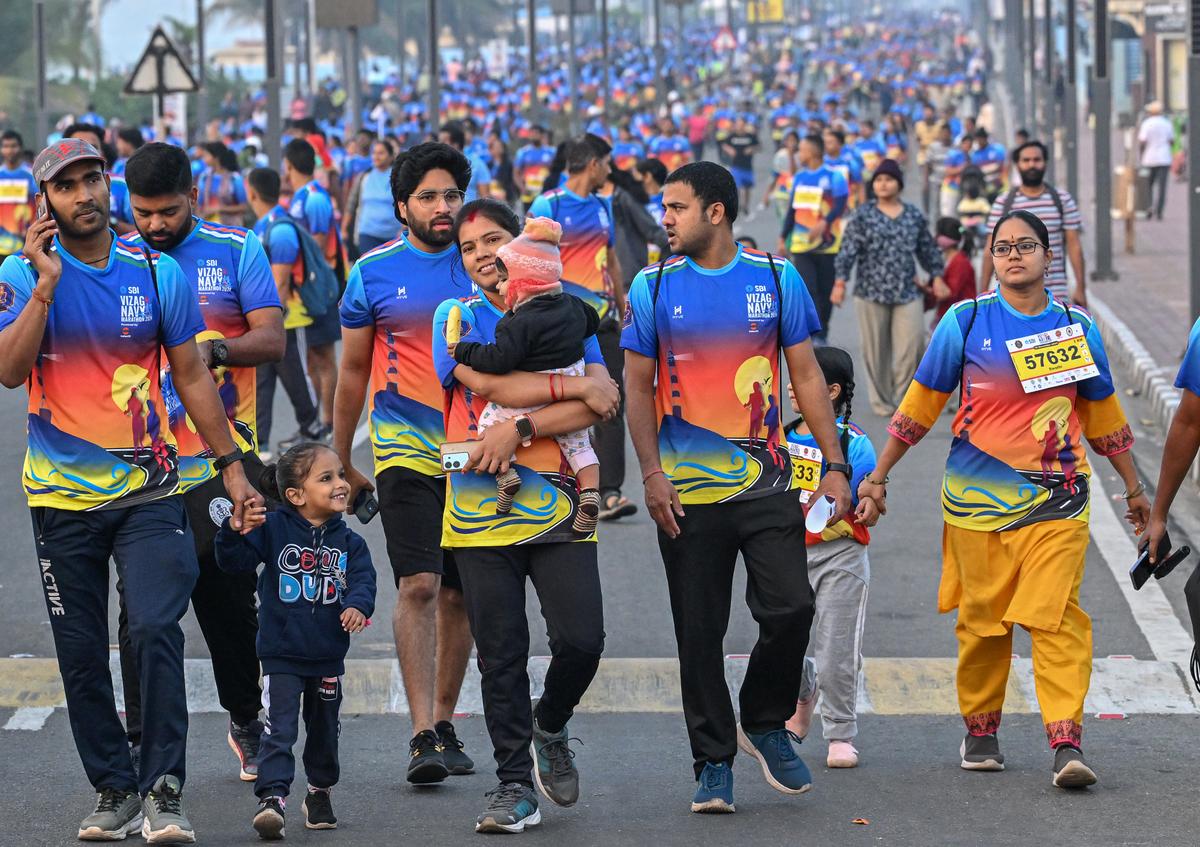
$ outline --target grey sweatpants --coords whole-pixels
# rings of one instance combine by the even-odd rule
[[[808,546],[808,566],[810,582],[815,593],[815,617],[810,642],[812,657],[806,657],[799,699],[806,700],[815,695],[814,686],[819,690],[824,739],[852,741],[857,735],[856,709],[859,678],[862,667],[861,649],[869,582],[868,548],[849,538]]]
[[[918,299],[899,305],[883,304],[856,297],[855,304],[859,324],[862,356],[866,369],[870,403],[874,412],[879,416],[890,417],[899,406],[916,371],[925,350],[927,330],[925,324],[923,299]]]

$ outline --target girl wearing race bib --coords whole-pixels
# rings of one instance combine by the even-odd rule
[[[1053,300],[1044,284],[1052,257],[1046,225],[1030,212],[1018,210],[1001,217],[991,236],[999,289],[953,306],[939,324],[914,379],[889,427],[890,437],[875,468],[858,487],[860,497],[886,512],[886,476],[906,452],[929,431],[952,393],[962,394],[942,490],[944,520],[942,573],[938,601],[941,613],[957,610],[958,698],[967,733],[960,749],[962,769],[996,771],[1005,767],[997,737],[1011,662],[1013,626],[1019,624],[1031,633],[1033,675],[1048,742],[1054,751],[1053,785],[1069,789],[1091,785],[1098,779],[1080,751],[1084,700],[1091,680],[1091,620],[1078,603],[1088,541],[1090,469],[1082,441],[1108,460],[1124,483],[1128,520],[1140,534],[1149,518],[1149,505],[1129,451],[1134,439],[1117,398],[1100,334],[1086,311]]]
[[[785,725],[801,739],[808,734],[819,693],[824,737],[828,743],[827,767],[848,769],[858,765],[858,752],[853,743],[857,733],[856,715],[858,680],[862,665],[861,649],[870,571],[867,549],[870,539],[868,527],[879,517],[873,501],[865,500],[861,519],[853,512],[818,534],[806,533],[809,579],[815,594],[815,614],[810,657],[806,657],[800,696],[795,714]],[[822,346],[814,351],[826,382],[838,422],[843,452],[852,468],[851,490],[875,468],[876,454],[867,435],[850,421],[854,386],[853,360],[845,350]],[[818,485],[826,464],[803,418],[785,428],[797,488],[801,491],[801,500],[805,502]],[[793,411],[800,412],[792,396]]]

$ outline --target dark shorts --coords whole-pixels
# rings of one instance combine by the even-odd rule
[[[307,347],[321,346],[335,343],[341,339],[341,331],[338,307],[335,302],[322,316],[313,319],[313,323],[304,328],[305,336],[305,343]]]
[[[212,557],[215,535],[226,517],[231,514],[232,503],[224,486],[222,476],[218,473],[215,477],[185,493],[182,498],[195,539],[197,557],[202,561]],[[262,493],[260,480],[264,466],[256,454],[247,454],[243,461],[243,469],[251,485]]]
[[[380,472],[376,477],[377,495],[388,555],[397,587],[402,577],[423,573],[435,573],[442,576],[442,586],[461,591],[462,585],[453,553],[441,547],[443,514],[445,502],[445,479],[430,477],[407,468],[393,467]]]
[[[735,167],[729,169],[734,177],[737,188],[751,188],[755,186],[754,172],[750,169]]]

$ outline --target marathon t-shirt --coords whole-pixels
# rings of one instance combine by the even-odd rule
[[[645,154],[644,145],[639,142],[630,140],[626,142],[618,141],[613,145],[612,158],[612,164],[615,169],[627,171],[631,170]]]
[[[1175,382],[1177,388],[1188,390],[1194,394],[1200,395],[1200,318],[1191,329],[1186,352]]]
[[[877,138],[863,138],[856,143],[854,148],[862,162],[863,179],[870,179],[878,165],[886,155],[886,149]]]
[[[807,288],[789,261],[740,246],[733,260],[721,269],[704,269],[686,257],[673,257],[662,266],[662,279],[658,280],[658,265],[644,269],[633,279],[621,347],[657,361],[656,401],[662,467],[686,505],[748,500],[788,491],[794,486],[789,455],[782,433],[781,348],[805,342],[821,325]],[[768,261],[774,263],[778,286]]]
[[[1082,218],[1075,200],[1066,190],[1055,186],[1062,206],[1061,215],[1048,188],[1044,189],[1039,195],[1032,197],[1025,195],[1019,188],[1013,195],[1010,211],[1023,210],[1031,212],[1045,224],[1049,235],[1052,258],[1044,278],[1046,286],[1055,297],[1064,300],[1068,298],[1068,279],[1066,267],[1065,230],[1081,231],[1082,227]],[[1003,214],[1007,192],[997,197],[988,216],[986,226],[990,234]]]
[[[178,264],[168,256],[151,252],[157,271],[157,291],[142,248],[114,237],[106,267],[94,268],[69,255],[55,238],[54,245],[64,265],[37,358],[28,382],[28,444],[22,479],[29,505],[77,511],[131,506],[175,493],[180,482],[176,444],[166,424],[165,405],[160,384],[160,367],[167,362],[162,348],[184,344],[205,329],[197,301]],[[14,322],[32,296],[37,274],[23,254],[14,254],[0,264],[0,332]]]
[[[206,329],[196,337],[201,343],[220,338],[238,338],[250,330],[246,314],[261,308],[281,308],[269,262],[256,235],[243,228],[216,224],[194,218],[192,232],[167,254],[176,261],[194,292]],[[211,370],[236,446],[242,450],[257,452],[256,421],[256,368],[252,366],[219,366]],[[173,386],[169,367],[164,367],[163,390],[169,425],[178,449],[181,492],[215,476],[211,461],[217,457],[200,436]],[[140,235],[134,235],[129,242],[142,244]]]
[[[495,475],[470,472],[448,474],[442,541],[442,547],[494,547],[533,543],[595,541],[595,533],[584,540],[571,529],[579,502],[575,477],[557,442],[551,437],[537,437],[528,447],[518,446],[513,466],[523,481],[509,514],[496,514],[495,502],[497,492]],[[446,440],[454,442],[478,439],[478,421],[488,401],[460,384],[453,375],[457,363],[447,350],[445,329],[453,307],[460,308],[461,340],[492,344],[495,339],[495,326],[504,313],[480,294],[444,301],[437,309],[432,322],[432,356],[444,395]],[[605,364],[594,335],[585,342],[584,364]]]
[[[1082,445],[1085,438],[1104,456],[1128,450],[1134,440],[1115,394],[1107,357],[1098,329],[1086,311],[1051,300],[1041,314],[1029,316],[1017,311],[996,291],[953,306],[940,321],[903,402],[888,428],[890,433],[911,445],[931,427],[948,396],[962,388],[962,404],[952,424],[953,437],[942,489],[944,520],[951,525],[978,531],[1003,531],[1050,519],[1088,520],[1089,463]],[[1082,380],[1026,393],[1006,343],[1044,332],[1058,332],[1073,324],[1080,324],[1099,374]]]
[[[562,278],[565,291],[579,297],[594,307],[602,319],[611,313],[613,302],[613,287],[606,270],[608,251],[615,245],[615,230],[613,219],[611,198],[592,194],[582,197],[564,187],[542,194],[533,201],[528,210],[530,217],[545,216],[560,222],[563,231],[559,246],[563,270]]]
[[[390,467],[404,467],[432,477],[442,476],[439,445],[446,440],[442,412],[443,394],[431,354],[432,321],[435,310],[447,297],[468,295],[472,287],[455,245],[435,254],[419,250],[404,235],[365,254],[353,265],[340,308],[341,325],[352,329],[373,326],[375,330],[368,416],[376,475]]]
[[[864,176],[864,168],[856,153],[846,147],[837,157],[827,156],[823,159],[825,166],[840,173],[847,183],[849,194],[849,202],[853,209],[858,187],[862,184]]]
[[[790,191],[790,211],[793,221],[788,248],[793,253],[837,253],[841,246],[845,201],[849,194],[848,184],[842,174],[825,165],[813,170],[801,169],[794,175]],[[832,223],[827,223],[824,232],[819,240],[810,234],[814,226],[822,219],[827,220],[839,203],[843,203],[843,210]]]
[[[528,204],[535,197],[541,193],[545,185],[555,153],[554,148],[545,146],[539,147],[528,145],[518,151],[513,166],[523,179],[525,190],[522,196],[522,201]]]
[[[651,139],[648,144],[647,153],[650,158],[658,159],[666,168],[669,173],[690,162],[692,158],[692,150],[691,145],[687,138],[681,135],[664,136],[660,135]]]
[[[7,256],[17,253],[23,248],[25,233],[36,216],[35,197],[39,190],[30,171],[19,167],[13,171],[0,166],[0,256]]]
[[[855,424],[839,418],[836,423],[839,440],[843,439],[846,446],[846,461],[851,465],[853,474],[850,483],[852,506],[856,507],[859,501],[857,493],[860,482],[877,467],[876,453],[866,433]],[[801,455],[792,445],[819,452],[819,447],[814,436],[810,432],[800,433],[793,424],[785,428],[786,438],[792,458],[792,467],[795,480],[794,487],[813,491],[827,473],[827,461],[822,455],[819,468],[815,468],[811,462],[804,462]],[[828,527],[820,534],[805,533],[808,545],[848,538],[864,545],[869,544],[870,538],[869,529],[855,520],[853,509],[836,523]]]
[[[1007,155],[1004,147],[996,143],[990,143],[984,148],[973,151],[971,155],[971,163],[978,167],[983,174],[986,184],[991,191],[999,191],[1005,183],[1005,178],[1007,163]]]
[[[276,220],[292,221],[288,212],[282,205],[277,205],[255,224],[254,232],[259,238],[271,265],[286,265],[292,267],[292,283],[284,314],[284,330],[298,329],[311,325],[314,321],[305,309],[297,287],[304,281],[304,270],[299,239],[294,223],[287,223],[271,226]]]

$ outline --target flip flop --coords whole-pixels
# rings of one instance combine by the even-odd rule
[[[625,497],[618,494],[610,494],[605,497],[598,516],[599,520],[606,521],[618,519],[636,514],[638,509],[637,505],[631,502]]]

